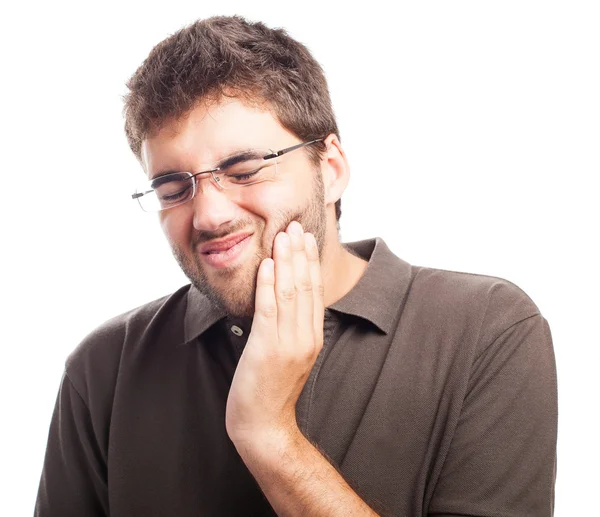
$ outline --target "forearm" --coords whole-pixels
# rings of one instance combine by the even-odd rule
[[[299,431],[291,433],[282,433],[278,436],[263,437],[251,443],[236,444],[241,457],[257,481],[268,500],[279,516],[325,516],[329,517],[340,516],[373,516],[377,515],[352,489],[343,478],[327,460]]]

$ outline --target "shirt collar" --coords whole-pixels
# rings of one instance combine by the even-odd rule
[[[377,238],[342,244],[350,251],[368,261],[367,267],[356,285],[343,297],[327,308],[332,310],[362,318],[370,322],[387,334],[395,328],[398,309],[401,305],[410,285],[412,273],[411,265],[393,254],[382,239]],[[187,296],[187,306],[184,321],[184,339],[187,344],[220,320],[228,316],[224,310],[215,306],[210,300],[193,286],[190,286]]]
[[[347,249],[369,262],[358,283],[343,297],[328,308],[344,313],[360,317],[372,323],[386,334],[391,333],[397,324],[399,310],[408,291],[412,277],[412,266],[392,253],[383,239],[377,238],[343,244]]]
[[[187,305],[184,320],[184,339],[186,344],[190,342],[228,314],[223,309],[213,304],[208,298],[191,284],[187,296]]]

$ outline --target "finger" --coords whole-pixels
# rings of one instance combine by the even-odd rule
[[[270,258],[266,258],[260,264],[257,276],[257,282],[255,298],[255,311],[252,326],[252,334],[265,338],[277,337],[277,304],[275,294],[275,288],[274,261]]]
[[[294,282],[297,290],[297,336],[302,344],[312,346],[314,343],[314,329],[313,314],[314,310],[313,287],[308,267],[308,260],[306,254],[304,232],[301,225],[297,221],[293,221],[288,227],[288,233],[290,237],[294,278]]]
[[[297,293],[294,281],[290,238],[288,234],[284,232],[280,232],[275,239],[273,256],[275,265],[275,293],[277,305],[277,322],[279,341],[280,345],[293,344],[295,335]]]
[[[314,305],[313,312],[315,339],[319,349],[323,343],[324,311],[325,311],[324,294],[324,290],[319,253],[315,237],[310,233],[305,233],[304,235],[306,250],[306,255],[308,263],[308,268],[313,288],[313,301]]]

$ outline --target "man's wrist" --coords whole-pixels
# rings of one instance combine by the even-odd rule
[[[235,446],[245,463],[259,463],[267,467],[277,468],[286,457],[290,457],[292,451],[299,449],[304,442],[308,443],[306,439],[298,427],[295,425],[282,428],[269,428],[260,430],[256,430],[239,435],[232,439]]]

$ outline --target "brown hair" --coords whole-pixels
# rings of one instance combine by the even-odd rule
[[[305,46],[291,38],[284,29],[272,29],[261,23],[250,22],[239,16],[227,17],[218,16],[198,21],[183,28],[156,45],[127,83],[129,92],[124,98],[125,131],[129,145],[139,160],[142,141],[169,121],[185,115],[201,100],[215,101],[225,96],[238,98],[249,104],[269,107],[283,126],[304,141],[323,138],[332,133],[340,137],[323,71]],[[318,164],[325,150],[324,144],[315,144],[306,148],[314,164]],[[334,205],[338,222],[341,215],[341,199]]]

